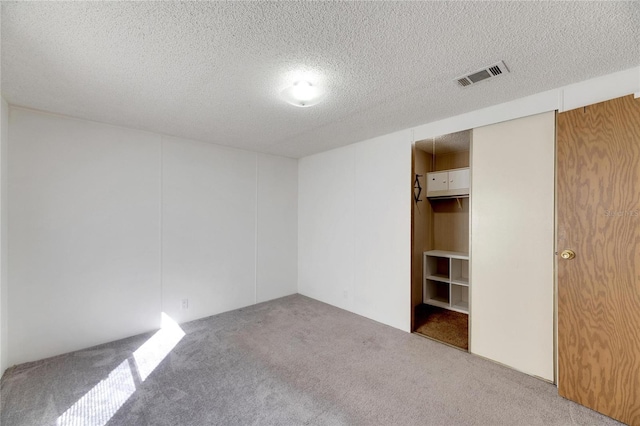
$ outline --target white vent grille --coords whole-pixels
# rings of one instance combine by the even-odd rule
[[[508,73],[510,72],[502,60],[499,62],[482,69],[466,75],[456,78],[457,83],[462,87],[466,87],[497,76]]]

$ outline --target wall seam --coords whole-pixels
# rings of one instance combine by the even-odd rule
[[[353,198],[353,214],[352,235],[353,239],[352,246],[352,280],[347,301],[350,311],[356,311],[355,302],[355,293],[357,286],[356,279],[357,281],[357,272],[356,270],[358,265],[356,255],[357,255],[356,244],[357,237],[356,233],[357,218],[356,220],[357,198],[357,160],[358,148],[356,144],[353,150],[353,191],[354,189]]]
[[[163,264],[164,253],[163,248],[163,202],[164,176],[163,172],[164,164],[164,137],[160,136],[159,180],[159,272],[160,294],[160,313],[164,312],[164,297]]]
[[[255,163],[255,204],[254,235],[254,304],[258,304],[258,220],[259,204],[258,200],[259,172],[259,155],[257,152],[255,155],[256,162]]]
[[[12,107],[4,100],[7,110],[7,123],[5,149],[0,155],[0,184],[6,192],[4,195],[4,203],[1,199],[3,196],[1,188],[0,191],[0,203],[5,214],[4,223],[2,221],[2,216],[0,212],[0,223],[2,238],[6,243],[5,245],[0,238],[0,262],[5,261],[0,270],[0,292],[3,286],[5,291],[0,300],[3,308],[1,314],[4,318],[4,324],[0,324],[6,332],[2,346],[2,364],[0,372],[0,379],[9,366],[9,360],[12,360],[10,338],[10,317],[11,309],[9,304],[10,284],[9,276],[10,270],[9,265],[10,261],[9,216],[9,208],[10,188],[9,183],[10,171],[9,156],[11,136],[10,133],[10,126]]]

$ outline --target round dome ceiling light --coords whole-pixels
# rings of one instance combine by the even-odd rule
[[[318,88],[307,81],[302,80],[296,82],[291,86],[282,91],[282,96],[285,101],[292,105],[300,107],[309,107],[318,104],[322,98],[322,94]]]

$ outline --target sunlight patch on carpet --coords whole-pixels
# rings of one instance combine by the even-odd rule
[[[134,374],[138,375],[140,383],[144,382],[154,370],[179,342],[185,334],[178,324],[167,315],[162,313],[162,328],[135,351],[132,358],[126,359],[120,364],[104,379],[97,384],[58,418],[56,422],[56,426],[104,426],[131,396],[136,390],[136,382],[134,378]]]

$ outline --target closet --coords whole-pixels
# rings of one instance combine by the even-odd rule
[[[414,148],[414,197],[412,221],[412,328],[414,332],[468,351],[469,290],[471,285],[469,278],[469,235],[470,221],[469,208],[470,186],[470,160],[471,130],[415,142]]]

